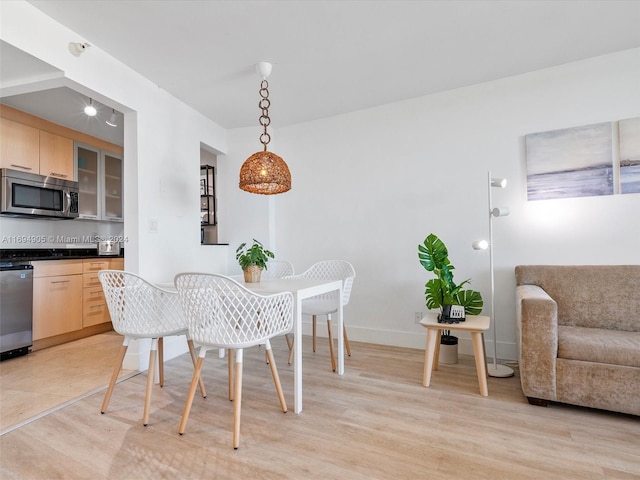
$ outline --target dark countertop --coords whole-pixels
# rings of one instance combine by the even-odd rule
[[[53,260],[72,259],[95,258],[124,258],[124,249],[121,250],[119,255],[105,255],[99,256],[97,253],[97,248],[69,248],[71,249],[61,248],[57,249],[0,249],[0,261],[6,262],[9,261],[22,261],[24,262],[38,260]]]

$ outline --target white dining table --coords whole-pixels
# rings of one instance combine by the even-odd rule
[[[302,302],[306,299],[322,294],[338,290],[338,298],[342,298],[342,280],[328,280],[273,278],[263,278],[260,282],[254,283],[239,282],[252,291],[259,294],[268,294],[284,292],[291,292],[294,296],[294,320],[293,324],[294,342],[294,413],[300,413],[302,409],[302,342]],[[338,362],[337,371],[339,375],[344,375],[344,341],[342,333],[343,327],[343,311],[341,302],[338,302],[339,306],[337,314],[338,320],[338,353],[337,358]]]
[[[285,292],[291,292],[294,297],[294,317],[292,333],[294,334],[294,359],[293,363],[294,371],[294,413],[300,413],[303,407],[302,368],[303,368],[302,355],[302,301],[318,295],[338,291],[338,298],[342,298],[342,280],[325,280],[290,278],[262,278],[260,282],[254,283],[247,283],[240,277],[232,276],[236,281],[253,292],[261,295]],[[342,334],[344,324],[342,303],[338,302],[339,306],[337,311],[338,327],[338,340],[337,371],[338,375],[344,375],[344,338]],[[174,285],[170,283],[158,283],[159,287],[176,289]]]

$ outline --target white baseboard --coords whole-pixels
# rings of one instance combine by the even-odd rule
[[[390,330],[374,329],[355,326],[348,326],[348,334],[350,340],[368,343],[402,347],[409,348],[415,348],[424,350],[426,343],[426,329],[419,332],[411,332]],[[517,360],[518,354],[516,344],[511,342],[498,342],[498,358],[502,360]],[[459,339],[459,353],[469,355],[473,355],[473,347],[469,334],[462,333]],[[491,338],[485,337],[485,345],[487,357],[492,360],[493,358],[493,342]],[[317,335],[327,338],[327,329],[320,326],[325,322],[319,322],[317,326]],[[306,335],[312,335],[311,322],[303,322],[303,333]],[[337,333],[334,330],[334,339]],[[333,321],[332,325],[337,322]]]
[[[348,326],[349,339],[356,342],[362,342],[376,344],[420,349],[424,350],[426,342],[426,331],[415,332],[375,329],[353,326]],[[148,360],[150,345],[150,339],[131,342],[123,363],[123,369],[144,371],[148,369]],[[164,338],[164,360],[166,361],[186,353],[188,349],[185,336],[174,336]],[[498,356],[500,360],[517,360],[518,354],[515,343],[505,342],[498,342]],[[473,349],[470,337],[463,333],[459,338],[459,354],[473,355]],[[493,343],[491,338],[485,338],[485,346],[488,359],[493,360]],[[327,331],[324,322],[317,322],[317,336],[327,338]],[[303,335],[312,335],[311,322],[303,321]],[[337,332],[334,331],[334,339]]]

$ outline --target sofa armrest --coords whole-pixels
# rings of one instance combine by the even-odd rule
[[[527,397],[555,401],[556,397],[556,361],[558,349],[558,328],[557,303],[540,287],[536,285],[517,285],[516,290],[516,303],[519,334],[519,342],[520,358],[519,365],[522,388],[524,393]]]

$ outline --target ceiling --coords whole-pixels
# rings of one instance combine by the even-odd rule
[[[29,0],[37,8],[79,34],[69,42],[86,42],[108,53],[227,129],[258,125],[259,78],[255,71],[255,63],[266,60],[274,65],[269,81],[272,125],[278,127],[317,119],[519,74],[640,46],[640,0],[432,1],[314,1],[243,1],[165,0],[157,3],[144,0],[96,0],[79,2],[75,0]],[[90,47],[83,55],[91,55]]]

